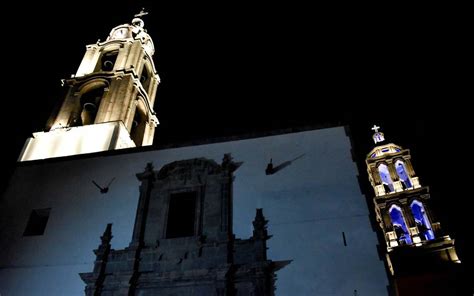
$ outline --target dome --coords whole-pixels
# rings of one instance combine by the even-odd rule
[[[132,20],[132,24],[123,24],[116,27],[112,29],[106,41],[107,42],[117,40],[124,40],[129,39],[136,40],[140,40],[146,52],[151,56],[153,55],[155,50],[152,39],[143,27],[145,22],[139,18],[135,18]]]

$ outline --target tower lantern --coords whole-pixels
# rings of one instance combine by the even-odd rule
[[[28,139],[20,156],[20,161],[57,157],[151,145],[158,120],[153,109],[157,88],[160,81],[152,58],[155,51],[153,41],[144,28],[144,23],[141,17],[148,14],[142,10],[129,24],[120,25],[112,29],[108,37],[104,42],[99,42],[86,46],[86,51],[77,71],[70,79],[63,80],[68,89],[67,93],[57,114],[52,115],[44,131],[35,133]]]

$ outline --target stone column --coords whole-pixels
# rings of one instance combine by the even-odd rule
[[[153,186],[154,176],[153,166],[152,163],[148,163],[146,167],[144,172],[136,175],[137,177],[142,183],[140,187],[140,194],[133,233],[132,240],[129,247],[137,247],[143,245],[145,226],[151,192]]]

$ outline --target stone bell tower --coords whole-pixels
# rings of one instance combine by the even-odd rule
[[[383,233],[386,243],[385,256],[392,282],[393,295],[454,295],[455,283],[455,274],[459,268],[460,262],[456,252],[453,239],[442,230],[431,205],[429,187],[421,185],[412,165],[410,151],[392,143],[385,143],[384,134],[379,131],[380,127],[374,126],[373,140],[377,146],[371,150],[366,159],[367,170],[370,182],[375,192],[375,196],[373,199],[377,221]]]
[[[87,46],[85,54],[77,72],[62,82],[69,88],[58,113],[53,115],[48,122],[44,132],[34,133],[32,138],[28,139],[20,156],[19,161],[40,159],[151,145],[158,120],[153,109],[157,89],[160,79],[156,71],[152,57],[155,50],[152,40],[144,28],[144,23],[141,17],[147,13],[143,12],[136,15],[130,24],[124,24],[113,28],[105,41]]]

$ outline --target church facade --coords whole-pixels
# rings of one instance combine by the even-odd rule
[[[287,265],[289,261],[267,261],[267,247],[266,242],[269,238],[266,227],[268,222],[264,217],[261,209],[257,209],[251,238],[243,240],[234,238],[232,231],[232,187],[233,171],[237,169],[240,163],[233,162],[230,155],[226,154],[221,165],[212,160],[201,158],[173,162],[164,166],[158,171],[154,171],[152,165],[148,164],[144,172],[136,175],[141,182],[139,199],[131,244],[126,249],[112,251],[110,243],[112,236],[110,223],[102,237],[102,244],[95,250],[96,258],[93,272],[80,274],[86,285],[86,295],[274,295],[275,271]]]
[[[159,78],[153,62],[154,45],[139,15],[132,22],[114,28],[106,41],[88,46],[83,60],[76,74],[64,82],[69,90],[59,111],[51,117],[45,132],[35,134],[27,141],[9,185],[1,201],[0,230],[0,295],[342,295],[386,295],[388,283],[384,262],[377,250],[378,238],[371,224],[367,203],[359,188],[357,168],[351,154],[351,143],[344,127],[296,129],[260,135],[149,149],[158,120],[153,109]]]

